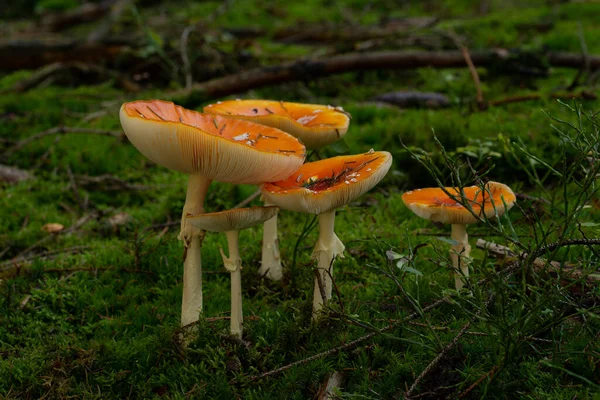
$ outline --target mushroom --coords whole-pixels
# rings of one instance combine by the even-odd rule
[[[268,100],[230,100],[208,105],[202,110],[206,113],[218,114],[247,120],[280,129],[296,137],[309,149],[317,149],[333,143],[344,136],[347,132],[350,120],[349,114],[339,107]]]
[[[188,215],[186,218],[191,225],[199,229],[211,232],[225,232],[227,238],[229,257],[225,255],[222,249],[220,250],[224,263],[225,268],[231,273],[231,307],[230,328],[231,334],[241,337],[243,319],[241,285],[241,265],[242,261],[239,252],[239,231],[260,224],[276,215],[278,207],[272,206],[267,207],[260,207],[242,208],[219,212],[194,215]]]
[[[349,203],[375,186],[387,174],[392,162],[392,155],[387,152],[376,152],[372,150],[365,154],[335,157],[305,164],[290,177],[282,181],[264,184],[262,188],[263,196],[270,202],[284,209],[299,212],[317,214],[319,218],[319,236],[312,255],[319,261],[313,296],[313,319],[317,316],[318,312],[331,297],[332,291],[332,265],[336,256],[342,256],[345,247],[334,231],[335,210],[340,207]],[[325,293],[321,295],[321,287]]]
[[[266,100],[231,100],[208,105],[204,108],[204,112],[229,116],[248,120],[277,128],[289,133],[301,140],[308,149],[317,149],[333,143],[346,134],[351,117],[340,107]],[[274,280],[280,280],[283,275],[278,243],[277,224],[277,214],[270,220],[265,222],[263,232],[263,242],[261,266],[258,273]],[[266,201],[264,205],[270,205]]]
[[[471,247],[468,242],[468,236],[466,232],[466,224],[476,223],[483,218],[499,217],[511,208],[516,200],[515,195],[509,187],[501,183],[489,181],[482,187],[477,186],[463,187],[464,199],[459,188],[448,187],[444,188],[430,188],[418,189],[404,193],[402,198],[406,206],[418,216],[436,222],[451,224],[451,237],[455,242],[451,250],[451,257],[455,274],[455,286],[457,290],[461,289],[469,275],[469,266],[468,259]],[[462,204],[469,204],[470,210]]]
[[[184,243],[184,276],[181,324],[184,326],[196,321],[202,308],[201,243],[201,232],[186,223],[186,214],[204,214],[204,200],[211,180],[234,183],[260,184],[269,181],[283,179],[293,173],[304,162],[305,148],[296,138],[277,129],[241,120],[187,110],[171,102],[152,100],[124,103],[120,110],[120,119],[122,127],[130,142],[145,156],[156,163],[173,170],[189,174],[187,191],[179,237]]]

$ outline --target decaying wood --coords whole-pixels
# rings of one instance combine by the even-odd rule
[[[334,394],[334,391],[341,388],[344,381],[345,375],[343,372],[337,371],[332,372],[334,373],[327,374],[326,378],[322,384],[318,393],[316,397],[317,400],[328,400],[340,398]]]
[[[441,93],[429,92],[407,91],[398,91],[396,92],[391,92],[376,96],[373,100],[376,101],[394,105],[403,108],[430,108],[435,109],[449,107],[450,103],[448,97]]]
[[[40,23],[40,27],[47,31],[59,31],[73,26],[98,20],[110,12],[112,6],[115,2],[115,0],[105,0],[98,3],[83,3],[80,7],[64,12],[47,14],[42,17]]]
[[[574,266],[554,261],[549,261],[539,257],[536,257],[532,262],[534,270],[540,272],[550,270],[551,273],[555,273],[560,272],[560,276],[565,278],[577,280],[584,279],[591,284],[600,282],[600,276],[594,275],[586,275],[581,270]],[[476,240],[476,247],[488,251],[488,253],[496,257],[504,259],[509,263],[524,259],[528,257],[528,253],[521,253],[517,254],[507,247],[481,239]]]
[[[66,84],[71,86],[80,82],[87,84],[95,84],[114,79],[116,84],[127,91],[136,91],[140,89],[138,85],[116,71],[110,70],[95,64],[88,64],[80,62],[56,62],[41,68],[25,79],[13,85],[12,91],[23,92],[38,86],[45,86],[49,84]]]
[[[338,55],[322,59],[304,59],[282,65],[256,68],[194,85],[191,90],[180,90],[170,94],[171,98],[187,97],[212,98],[225,96],[265,86],[300,80],[308,80],[329,75],[361,70],[388,69],[412,69],[421,67],[444,68],[458,68],[466,66],[464,55],[461,51],[440,51],[436,52],[418,51],[382,51],[380,52],[357,52]],[[514,63],[516,55],[503,49],[470,52],[470,58],[475,65],[482,67],[497,66],[504,62]],[[542,57],[550,66],[572,68],[579,68],[584,62],[582,55],[570,53],[549,53]],[[589,62],[592,69],[600,68],[600,56],[589,56]]]
[[[325,24],[309,26],[300,26],[288,27],[278,30],[274,33],[273,38],[284,43],[303,43],[305,44],[341,41],[346,42],[360,41],[379,38],[407,32],[411,30],[422,29],[430,27],[437,23],[438,18],[429,16],[394,19],[381,25],[367,26],[348,26],[348,23],[341,26],[333,24]]]
[[[0,70],[35,69],[52,63],[77,61],[92,64],[97,63],[112,62],[126,53],[136,42],[130,39],[108,38],[96,43],[92,43],[64,37],[38,37],[36,38],[28,38],[0,40]]]
[[[17,183],[23,181],[28,180],[32,178],[32,174],[28,172],[15,167],[0,164],[0,182]]]

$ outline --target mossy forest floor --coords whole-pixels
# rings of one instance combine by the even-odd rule
[[[0,183],[0,398],[188,398],[315,399],[327,375],[337,371],[344,377],[336,398],[483,398],[582,399],[600,396],[599,245],[566,245],[564,241],[600,238],[600,206],[597,175],[600,168],[600,103],[595,99],[570,99],[564,94],[592,98],[598,95],[598,71],[549,67],[541,55],[551,50],[600,55],[600,4],[592,1],[487,1],[409,2],[327,1],[277,2],[256,0],[235,2],[141,2],[112,28],[118,34],[135,32],[148,42],[141,56],[161,60],[157,83],[142,79],[139,92],[125,92],[116,78],[94,84],[64,81],[43,83],[21,93],[13,88],[33,71],[6,71],[0,75],[0,163],[30,172],[30,180]],[[419,15],[439,18],[433,25],[362,43],[374,50],[419,48],[457,50],[456,38],[470,50],[499,48],[521,51],[526,69],[508,70],[501,65],[477,69],[485,102],[535,94],[536,100],[503,103],[479,110],[475,85],[469,68],[359,71],[265,87],[227,96],[342,105],[353,117],[345,139],[320,152],[319,157],[365,152],[372,148],[391,152],[395,161],[388,175],[376,188],[337,213],[336,232],[346,246],[345,256],[334,263],[336,290],[330,306],[317,323],[310,323],[314,261],[309,258],[318,233],[313,216],[280,212],[280,246],[285,268],[285,279],[275,283],[258,276],[262,228],[242,232],[244,331],[242,341],[229,336],[229,274],[224,270],[218,247],[226,245],[224,235],[207,234],[202,251],[204,270],[204,310],[196,331],[182,342],[179,324],[182,283],[182,244],[177,239],[187,177],[153,164],[124,139],[84,132],[47,135],[15,148],[16,142],[57,126],[119,132],[118,110],[123,101],[164,97],[186,84],[180,56],[172,56],[184,27],[203,20],[203,36],[190,35],[194,63],[204,63],[207,76],[221,76],[253,65],[273,65],[290,60],[358,50],[352,41],[282,42],[273,33],[287,26],[325,26],[336,32]],[[499,221],[470,226],[472,268],[471,289],[456,294],[450,269],[449,228],[419,219],[402,204],[401,193],[419,187],[458,184],[469,185],[488,179],[508,184],[519,196],[517,205]],[[438,92],[448,97],[449,108],[399,108],[372,103],[374,96],[393,91]],[[255,186],[214,183],[209,190],[207,212],[229,209],[257,191]],[[479,238],[557,263],[499,260],[474,245]],[[266,376],[259,375],[339,347],[371,333],[373,337]],[[240,39],[228,28],[261,28],[262,35]],[[98,25],[91,23],[73,27],[68,35],[83,37]],[[75,6],[79,3],[40,1],[38,9]],[[217,98],[184,101],[186,107],[200,109]],[[3,32],[20,29],[27,21],[6,20]],[[52,222],[65,228],[52,234],[42,228]],[[539,54],[541,62],[526,62],[530,54]],[[544,252],[543,245],[563,243]]]

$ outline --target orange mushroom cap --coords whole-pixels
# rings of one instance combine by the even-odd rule
[[[323,147],[334,142],[344,136],[348,129],[350,119],[349,114],[345,112],[340,107],[266,100],[231,100],[208,105],[204,109],[205,113],[219,114],[248,120],[280,129],[291,134],[301,140],[307,148],[312,149]]]
[[[210,179],[226,182],[256,184],[286,178],[302,165],[305,155],[305,147],[293,136],[274,128],[242,120],[188,110],[173,103],[159,100],[127,102],[121,107],[120,118],[123,129],[128,138],[135,147],[149,159],[168,168],[185,173],[202,175]]]
[[[446,187],[445,190],[456,198],[456,201],[440,188],[430,188],[418,189],[404,193],[402,198],[406,206],[418,216],[432,221],[453,224],[471,224],[480,220],[460,203],[461,194],[458,188]],[[516,196],[508,186],[497,182],[487,182],[482,189],[478,186],[464,187],[465,201],[469,203],[475,215],[481,218],[485,215],[488,218],[502,215],[511,208],[516,200]]]
[[[264,184],[262,188],[263,196],[272,203],[289,210],[308,213],[319,214],[339,208],[365,193],[377,184],[387,174],[392,162],[391,153],[371,151],[363,154],[335,157],[305,164],[285,180]]]

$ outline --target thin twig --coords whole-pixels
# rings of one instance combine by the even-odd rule
[[[458,395],[458,398],[463,398],[466,396],[482,382],[488,377],[492,378],[499,368],[500,367],[496,364],[493,368],[481,377],[475,382],[470,386]]]
[[[258,190],[249,196],[245,199],[234,206],[233,208],[239,208],[244,207],[254,200],[255,199],[260,196],[262,192],[260,188]]]
[[[463,43],[456,33],[452,31],[449,31],[449,35],[461,52],[463,56],[468,67],[475,85],[476,91],[476,98],[478,106],[480,110],[484,110],[486,106],[481,87],[481,82],[476,68],[471,57],[469,50]]]
[[[438,365],[438,364],[446,355],[458,342],[463,335],[467,332],[471,325],[473,321],[477,319],[482,312],[484,308],[487,308],[494,298],[494,295],[491,295],[490,297],[484,304],[474,315],[460,330],[450,343],[447,344],[438,354],[427,366],[415,380],[406,393],[405,392],[404,398],[407,399],[411,398],[414,391],[422,379],[434,368]]]

